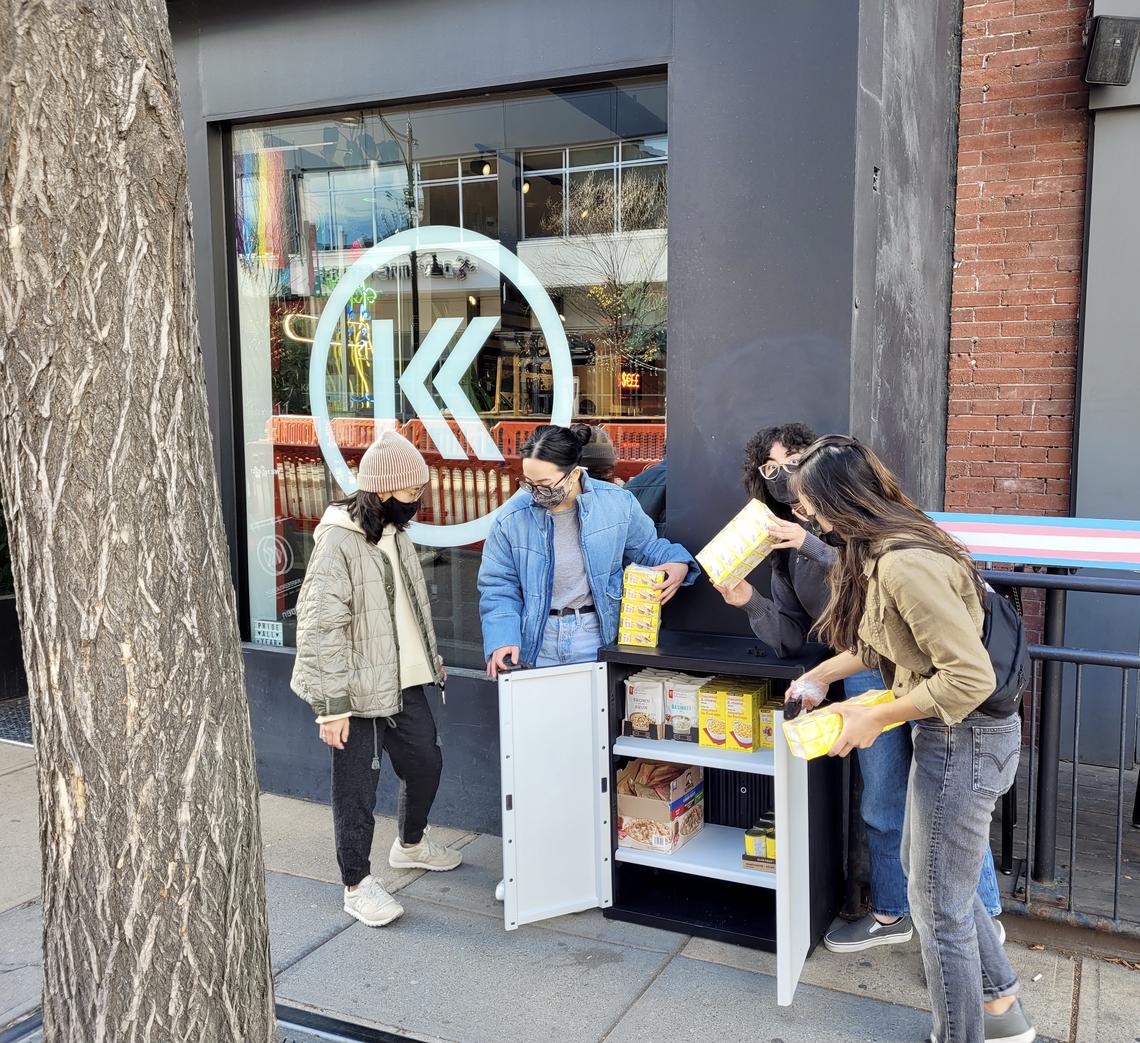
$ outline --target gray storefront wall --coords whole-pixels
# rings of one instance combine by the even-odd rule
[[[1140,419],[1136,396],[1140,382],[1140,324],[1136,305],[1140,247],[1140,63],[1128,87],[1095,87],[1090,90],[1089,178],[1086,211],[1086,252],[1082,293],[1079,380],[1074,458],[1073,515],[1086,518],[1140,519]],[[1077,647],[1136,652],[1140,625],[1140,598],[1071,594],[1067,606],[1066,644]],[[1081,758],[1095,763],[1115,765],[1121,753],[1121,683],[1119,671],[1092,668],[1085,673],[1082,691]],[[1134,762],[1137,749],[1137,691],[1133,678],[1124,720],[1126,765]],[[1093,14],[1140,18],[1140,0],[1097,0]],[[1069,677],[1064,721],[1068,757],[1071,753],[1074,678]]]
[[[941,506],[944,446],[959,4],[950,0],[916,6],[900,2],[761,4],[748,0],[583,0],[565,6],[512,0],[312,4],[171,0],[169,5],[188,138],[201,330],[223,504],[240,589],[243,520],[231,307],[224,154],[228,124],[245,120],[665,71],[669,97],[669,536],[698,547],[740,503],[739,459],[746,438],[759,426],[798,418],[826,431],[854,431],[877,447],[930,509]],[[495,832],[499,822],[497,698],[493,685],[469,673],[452,677],[446,707],[438,706],[446,773],[434,816],[441,822]],[[328,754],[317,741],[308,709],[288,691],[291,652],[248,645],[247,686],[263,787],[271,791],[327,800]],[[704,584],[671,609],[668,626],[707,633],[743,633],[742,618]],[[385,784],[382,799],[391,808],[396,787]]]

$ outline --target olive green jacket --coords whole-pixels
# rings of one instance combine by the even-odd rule
[[[971,575],[962,563],[945,554],[919,548],[887,548],[867,564],[868,589],[859,632],[862,658],[871,666],[894,666],[893,688],[897,696],[909,694],[918,708],[948,724],[958,723],[985,701],[995,690],[996,682],[990,658],[980,638],[985,614]]]
[[[317,717],[348,713],[363,717],[389,717],[401,712],[400,653],[394,614],[395,587],[391,561],[378,546],[370,544],[345,508],[333,506],[327,510],[315,534],[316,544],[298,600],[297,652],[291,683],[292,689],[309,703]],[[395,537],[401,570],[430,663],[435,665],[437,684],[442,671],[423,572],[413,542],[401,532]]]

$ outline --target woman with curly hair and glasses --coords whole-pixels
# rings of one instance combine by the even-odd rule
[[[1002,937],[974,884],[990,856],[989,829],[996,801],[1015,780],[1022,734],[1018,714],[995,718],[981,709],[996,687],[994,670],[983,641],[985,587],[968,552],[924,514],[902,491],[896,478],[868,448],[849,437],[831,436],[814,443],[802,454],[792,486],[801,506],[837,546],[838,559],[830,575],[830,597],[817,626],[824,640],[839,653],[792,683],[787,694],[819,697],[829,684],[876,666],[887,676],[897,699],[872,707],[840,702],[833,707],[845,721],[831,754],[871,750],[898,733],[911,731],[913,747],[901,851],[911,912],[919,934],[933,1016],[932,1043],[1028,1043],[1037,1037],[1018,999],[1019,978],[1002,949]],[[914,728],[883,729],[909,722]]]

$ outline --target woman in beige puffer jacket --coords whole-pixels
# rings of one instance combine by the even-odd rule
[[[291,686],[314,709],[321,739],[331,748],[333,807],[337,857],[345,887],[344,910],[368,926],[383,926],[400,916],[404,910],[371,873],[370,859],[381,747],[387,752],[400,783],[399,834],[389,853],[389,865],[399,869],[451,870],[462,862],[459,853],[435,844],[427,834],[427,818],[438,788],[443,763],[435,723],[423,686],[442,685],[446,676],[438,649],[424,577],[413,543],[404,531],[413,518],[430,475],[425,461],[412,444],[394,432],[386,432],[363,456],[358,475],[358,493],[329,507],[315,533],[316,544],[298,602],[297,654]]]

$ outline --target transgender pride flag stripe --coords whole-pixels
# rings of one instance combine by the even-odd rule
[[[931,513],[930,517],[941,527],[962,542],[977,560],[1076,568],[1083,567],[1135,571],[1140,571],[1140,522],[1132,521],[1031,516]]]

